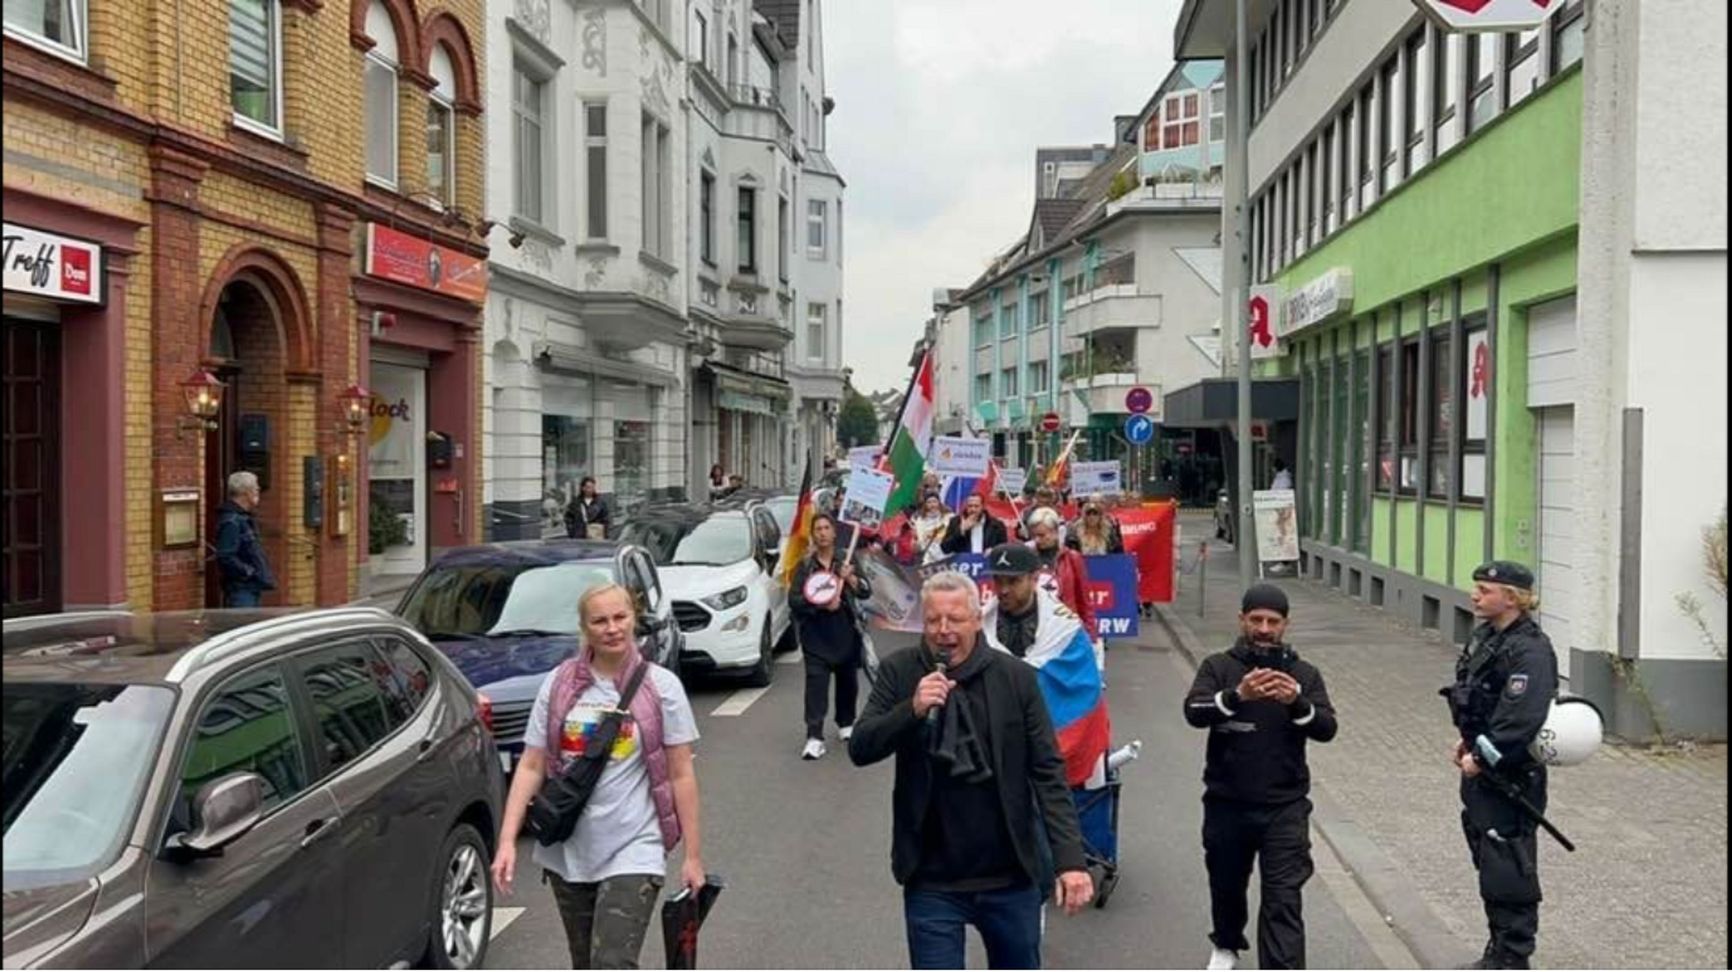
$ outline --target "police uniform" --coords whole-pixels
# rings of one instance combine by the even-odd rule
[[[1489,942],[1476,968],[1525,968],[1535,947],[1541,891],[1537,871],[1537,824],[1508,794],[1518,793],[1543,814],[1547,795],[1545,767],[1528,752],[1558,692],[1556,659],[1551,642],[1531,615],[1524,613],[1501,631],[1489,623],[1479,623],[1457,661],[1454,684],[1442,689],[1463,742],[1483,771],[1477,776],[1461,779],[1462,822],[1489,925]],[[1474,580],[1532,589],[1532,572],[1519,564],[1494,561],[1474,570]]]

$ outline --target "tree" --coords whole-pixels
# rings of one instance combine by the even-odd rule
[[[837,437],[844,447],[851,448],[878,443],[878,423],[876,411],[870,400],[856,391],[849,389],[837,419]]]

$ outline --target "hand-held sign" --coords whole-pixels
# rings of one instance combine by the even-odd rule
[[[840,604],[842,582],[836,573],[819,569],[810,575],[803,586],[803,593],[807,601],[814,606],[834,611]]]

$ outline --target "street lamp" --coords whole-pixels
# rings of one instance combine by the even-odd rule
[[[371,393],[358,384],[352,384],[337,397],[342,415],[338,433],[356,436],[363,434],[367,425]]]
[[[190,432],[204,432],[215,431],[218,427],[216,419],[220,412],[223,392],[225,385],[207,370],[200,368],[180,384],[188,414],[182,416],[177,426],[177,436],[183,437]]]

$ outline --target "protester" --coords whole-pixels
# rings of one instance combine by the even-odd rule
[[[1058,493],[1053,487],[1043,484],[1036,489],[1033,501],[1022,510],[1019,527],[1019,538],[1026,540],[1032,536],[1030,523],[1035,513],[1042,509],[1051,509],[1056,515],[1059,511]],[[1064,534],[1061,518],[1060,536],[1062,541]]]
[[[940,543],[940,551],[946,555],[966,553],[983,554],[993,547],[1006,542],[1008,533],[1004,524],[986,510],[984,499],[978,494],[970,494],[964,500],[961,513],[950,520]]]
[[[724,472],[724,468],[719,462],[711,466],[709,474],[709,497],[712,501],[720,499],[727,495],[729,485]]]
[[[912,520],[916,552],[921,563],[928,563],[943,558],[942,541],[948,530],[951,516],[944,507],[942,499],[937,492],[927,492],[922,500],[919,514]]]
[[[255,513],[261,498],[261,487],[255,474],[245,470],[232,473],[228,479],[228,499],[219,507],[215,541],[215,558],[225,606],[233,608],[258,607],[264,592],[276,589],[274,577],[261,541]]]
[[[1269,489],[1274,490],[1290,490],[1294,489],[1293,478],[1286,462],[1278,457],[1272,461],[1273,475]]]
[[[793,618],[804,661],[806,675],[804,708],[806,737],[801,759],[817,760],[828,752],[822,736],[828,691],[833,678],[837,724],[841,741],[848,742],[855,722],[858,685],[857,669],[863,664],[863,646],[859,628],[859,600],[872,597],[871,585],[852,563],[841,564],[842,553],[837,546],[837,523],[828,513],[814,515],[811,526],[812,550],[796,569],[788,590],[788,605]],[[808,579],[821,570],[836,575],[840,589],[835,599],[825,603],[812,603],[804,593]]]
[[[498,891],[509,894],[514,881],[518,839],[528,806],[550,773],[567,773],[612,711],[626,710],[605,767],[567,840],[551,846],[536,845],[532,859],[545,870],[565,930],[573,969],[635,968],[666,869],[666,854],[684,839],[685,855],[680,874],[682,885],[695,891],[706,883],[699,836],[700,811],[692,748],[699,736],[690,704],[678,676],[644,659],[635,641],[636,607],[627,589],[611,583],[591,587],[579,599],[580,649],[544,679],[524,731],[524,753],[513,776],[491,869]]]
[[[1093,896],[1075,808],[1065,783],[1064,767],[1035,670],[989,647],[983,635],[980,593],[973,581],[954,571],[929,578],[921,592],[923,642],[886,658],[848,750],[855,765],[866,766],[894,756],[892,874],[904,888],[904,919],[913,968],[964,968],[966,926],[973,925],[984,942],[989,968],[1040,968],[1041,912],[1047,867],[1043,857],[1050,849],[1056,903],[1069,915],[1083,909]]]
[[[1106,511],[1104,502],[1096,496],[1084,500],[1081,517],[1067,531],[1066,544],[1086,556],[1124,553],[1123,539],[1118,523]]]
[[[1530,747],[1543,728],[1558,690],[1556,651],[1535,617],[1538,606],[1532,571],[1521,563],[1494,560],[1473,571],[1472,609],[1479,622],[1457,660],[1454,683],[1444,690],[1458,734],[1451,755],[1460,773],[1461,817],[1487,920],[1488,942],[1472,968],[1526,969],[1536,945],[1542,891],[1539,880],[1536,823],[1516,802],[1519,797],[1544,814],[1548,799],[1547,768],[1533,757]]]
[[[1030,517],[1031,544],[1041,561],[1045,575],[1043,582],[1068,607],[1081,618],[1092,638],[1097,632],[1095,613],[1086,593],[1087,570],[1081,554],[1064,546],[1061,541],[1062,524],[1057,512],[1050,508],[1041,508]]]
[[[606,502],[599,497],[595,478],[586,475],[580,482],[579,493],[566,508],[564,517],[567,535],[572,538],[603,539],[610,520],[610,512]]]
[[[1206,749],[1203,841],[1210,888],[1213,929],[1209,969],[1233,969],[1249,945],[1243,934],[1248,917],[1247,887],[1254,864],[1261,875],[1261,904],[1258,919],[1258,964],[1261,969],[1304,969],[1306,960],[1301,888],[1313,873],[1309,836],[1310,778],[1306,756],[1306,741],[1329,742],[1337,732],[1337,721],[1320,672],[1285,643],[1290,604],[1285,593],[1271,584],[1256,584],[1243,594],[1240,618],[1241,635],[1231,649],[1205,657],[1183,706],[1189,724],[1210,730]]]

